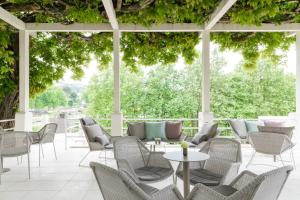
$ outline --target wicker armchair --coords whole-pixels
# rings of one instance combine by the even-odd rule
[[[90,165],[93,170],[96,179],[102,194],[104,200],[184,200],[177,188],[173,185],[168,186],[161,190],[152,187],[142,183],[133,179],[124,171],[118,171],[109,167],[95,162],[91,162]]]
[[[89,117],[85,117],[80,119],[81,126],[86,139],[88,144],[89,150],[85,156],[80,160],[79,165],[80,166],[85,167],[82,163],[90,153],[90,152],[97,151],[104,151],[104,156],[105,162],[106,164],[107,154],[106,156],[107,152],[105,151],[109,150],[111,151],[113,150],[113,146],[112,142],[115,137],[112,137],[104,128],[97,124],[97,122],[93,119]],[[98,126],[100,130],[100,133],[97,134],[101,135],[105,135],[108,138],[109,142],[108,144],[104,145],[90,137],[90,131],[92,131],[88,128],[94,126]]]
[[[27,134],[29,133],[18,131],[10,131],[8,132],[0,131],[0,183],[1,181],[1,174],[3,171],[3,158],[6,157],[16,157],[24,155],[27,155],[28,165],[28,176],[30,180],[30,155],[29,157],[31,142],[31,137]]]
[[[194,162],[189,164],[190,170],[190,180],[191,184],[201,183],[207,186],[216,186],[229,183],[235,178],[238,173],[241,162],[241,146],[239,142],[235,140],[223,138],[214,138],[210,139],[200,151],[206,153],[210,155],[209,159],[203,162]],[[181,162],[176,171],[176,176],[182,179],[183,175],[183,167]]]
[[[187,198],[187,200],[277,200],[282,190],[289,175],[292,170],[292,166],[288,166],[279,168],[269,172],[259,175],[259,176],[249,171],[244,171],[235,179],[228,185],[224,185],[212,188],[201,184],[197,184]]]
[[[127,136],[114,140],[114,155],[117,162],[118,168],[126,171],[137,181],[148,182],[146,183],[160,181],[173,175],[174,170],[173,169],[170,162],[162,156],[163,152],[150,152],[141,141],[137,137],[133,136]]]
[[[256,154],[256,152],[260,153],[275,156],[273,157],[279,156],[282,163],[284,166],[284,163],[281,157],[281,154],[287,151],[289,151],[291,161],[295,168],[295,163],[292,149],[294,146],[294,144],[288,136],[283,134],[278,133],[258,132],[257,133],[253,133],[249,135],[250,142],[252,146],[254,149],[253,153],[246,167],[248,167],[252,162]]]
[[[57,128],[57,124],[55,123],[48,123],[50,124],[46,124],[42,129],[37,132],[32,132],[30,133],[32,138],[32,144],[38,144],[39,146],[39,165],[40,167],[40,163],[41,151],[44,158],[43,146],[41,145],[48,143],[52,143],[54,152],[55,159],[57,160],[57,156],[54,141],[55,135]]]

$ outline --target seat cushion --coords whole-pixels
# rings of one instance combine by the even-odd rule
[[[222,186],[213,187],[212,189],[225,196],[229,196],[236,192],[237,190],[234,188],[228,185],[220,185]]]
[[[154,140],[156,138],[161,138],[163,140],[167,140],[165,133],[165,122],[145,122],[145,129],[146,137],[148,141],[150,140]]]
[[[139,138],[140,140],[144,140],[146,136],[145,135],[145,123],[143,122],[135,122],[133,123],[127,123],[128,129],[128,135],[131,136],[135,136]]]
[[[293,133],[293,131],[295,127],[274,127],[262,126],[258,126],[259,131],[262,132],[276,133],[283,134],[287,135],[291,140]]]
[[[96,124],[96,125],[85,126],[86,133],[88,138],[90,142],[94,142],[95,141],[95,137],[100,136],[104,135],[103,134],[102,130],[100,126]]]
[[[177,140],[175,139],[179,140],[182,132],[182,121],[174,122],[167,122],[169,121],[165,122],[165,132],[167,139],[173,139]]]
[[[135,169],[135,172],[140,180],[143,181],[157,181],[165,178],[171,175],[172,173],[172,169],[159,167],[155,167],[147,166],[148,167],[143,167]]]
[[[198,183],[205,184],[203,185],[210,186],[215,186],[219,185],[221,180],[222,176],[209,171],[204,169],[193,169],[195,170],[190,170],[190,183],[194,185]],[[183,177],[183,173],[184,172],[180,171],[178,173],[177,171],[177,176],[182,179]]]
[[[145,193],[151,196],[155,193],[159,191],[158,189],[150,186],[143,183],[137,183],[137,186],[142,189]]]
[[[95,137],[95,141],[98,142],[104,146],[106,146],[110,144],[110,142],[108,138],[105,134],[101,134],[103,135],[99,135]]]

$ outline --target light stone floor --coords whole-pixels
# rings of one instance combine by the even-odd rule
[[[30,180],[28,180],[27,171],[27,166],[26,157],[23,158],[23,162],[18,165],[16,158],[6,158],[4,161],[4,167],[8,167],[12,170],[2,175],[2,182],[0,186],[0,200],[101,200],[102,197],[91,170],[87,167],[79,167],[78,163],[88,150],[85,148],[70,148],[67,150],[64,149],[64,135],[57,135],[55,143],[57,147],[58,160],[55,160],[51,144],[44,146],[45,157],[41,162],[41,167],[38,167],[38,150],[37,146],[32,146],[31,157],[31,169],[32,175]],[[298,144],[295,149],[295,158],[298,169],[293,171],[281,195],[280,200],[300,200],[300,148]],[[240,170],[244,170],[244,166],[251,154],[251,149],[249,145],[243,145],[242,151],[243,155],[243,165]],[[260,173],[273,169],[272,167],[257,165],[253,165],[248,168],[253,172]],[[263,156],[258,154],[253,163],[263,163],[272,164],[272,158]],[[99,153],[92,153],[86,160],[85,164],[88,165],[88,161],[96,161],[104,163],[104,159],[98,159]],[[167,180],[154,184],[155,187],[160,188],[172,183],[171,177]],[[115,160],[108,160],[107,164],[111,166],[116,167]],[[182,183],[179,179],[178,184],[178,188],[182,191]],[[177,149],[171,148],[166,151],[173,151]],[[289,158],[287,153],[283,158]],[[280,161],[276,165],[281,166]],[[171,163],[176,167],[177,163]],[[111,154],[107,156],[113,156]]]

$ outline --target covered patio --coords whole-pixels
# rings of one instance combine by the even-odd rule
[[[202,41],[201,69],[202,73],[198,75],[202,77],[201,92],[202,109],[198,116],[199,127],[207,123],[212,123],[215,119],[210,106],[210,93],[211,85],[210,68],[211,58],[210,53],[211,33],[234,32],[238,33],[245,32],[286,32],[296,36],[296,112],[292,115],[296,126],[294,139],[298,141],[298,135],[300,119],[300,23],[263,23],[259,25],[247,25],[232,23],[223,23],[222,19],[226,14],[239,0],[221,0],[204,24],[188,23],[163,23],[146,25],[130,23],[119,23],[113,0],[102,0],[109,23],[99,23],[95,24],[81,23],[64,24],[60,23],[28,23],[24,22],[8,11],[0,7],[0,19],[19,31],[19,108],[14,119],[3,119],[15,121],[14,131],[32,131],[32,115],[29,104],[30,84],[30,38],[40,32],[96,32],[108,32],[113,33],[113,76],[114,80],[113,97],[114,111],[111,116],[111,136],[122,136],[125,118],[122,113],[120,78],[121,59],[122,55],[121,48],[121,41],[122,33],[129,32],[194,32],[199,33]],[[86,152],[86,148],[70,148],[66,145],[64,136],[60,134],[54,139],[57,144],[58,160],[51,156],[44,157],[41,167],[38,167],[38,149],[34,146],[31,153],[32,177],[29,181],[24,172],[27,168],[26,163],[17,163],[16,159],[5,159],[5,166],[9,166],[13,171],[2,175],[2,183],[0,187],[0,200],[31,199],[31,200],[56,199],[91,200],[102,199],[97,183],[90,168],[79,167],[78,163]],[[279,199],[284,200],[298,199],[300,192],[296,189],[300,182],[300,170],[294,170],[289,178]],[[240,171],[244,170],[251,155],[252,147],[248,144],[242,144],[242,155],[243,161]],[[270,168],[259,165],[253,165],[248,168],[258,174],[271,170]],[[98,152],[94,152],[85,161],[86,166],[90,160],[103,163]],[[300,148],[297,144],[294,149],[296,164],[296,169],[300,167],[299,157],[300,153]],[[152,184],[155,187],[160,188],[173,183],[170,177],[162,182]],[[272,162],[272,157],[259,156],[255,162]],[[109,158],[107,165],[117,169],[115,160]],[[44,152],[52,151],[52,147],[45,146]],[[182,180],[177,183],[182,194]],[[175,151],[180,149],[168,149],[164,151]],[[172,165],[177,166],[176,162],[172,162]],[[111,151],[108,156],[113,157]],[[280,161],[275,164],[281,166]]]

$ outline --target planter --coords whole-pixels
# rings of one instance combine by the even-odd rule
[[[185,158],[188,154],[188,148],[182,148],[183,152],[183,156],[185,156]]]

